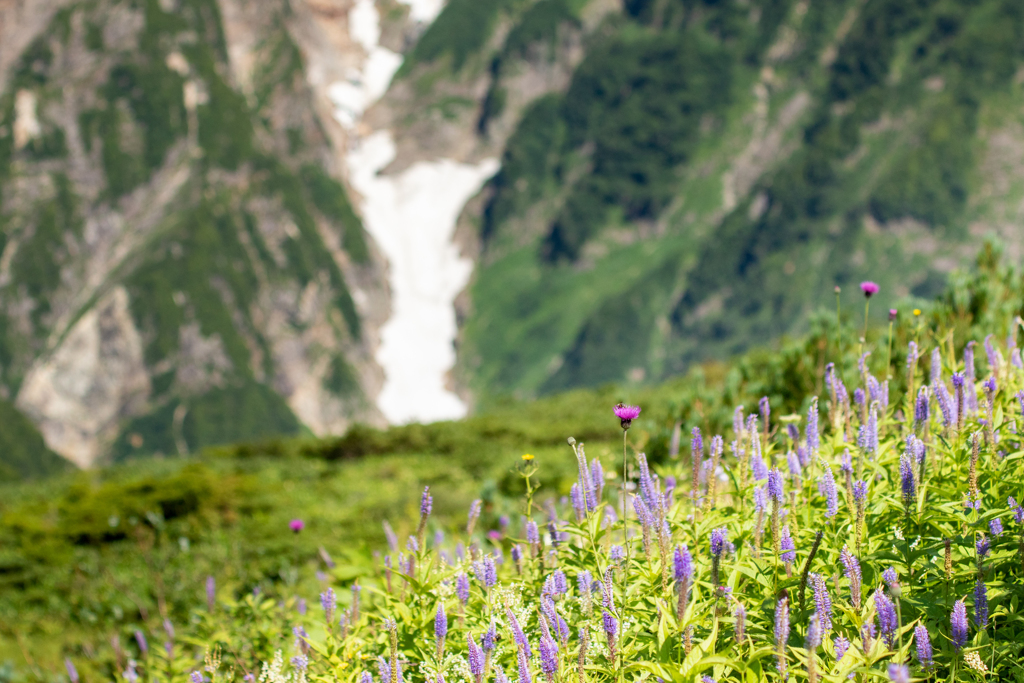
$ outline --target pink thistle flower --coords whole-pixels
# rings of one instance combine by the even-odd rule
[[[871,281],[865,281],[860,284],[860,287],[866,298],[870,298],[871,296],[879,292],[880,289],[879,285]]]
[[[293,532],[297,534],[304,529],[305,523],[300,519],[294,519],[289,522],[289,527]]]
[[[627,405],[620,403],[613,408],[614,413],[620,420],[623,430],[628,430],[632,421],[638,418],[641,412],[640,406]]]
[[[895,321],[898,315],[898,310],[896,309],[890,309],[889,312],[889,320],[891,321]]]

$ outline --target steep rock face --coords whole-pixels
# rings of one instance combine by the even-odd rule
[[[6,3],[0,6],[4,35],[15,20],[20,50],[2,41],[0,81],[0,386],[40,428],[49,446],[83,467],[109,456],[188,451],[210,444],[295,431],[304,426],[316,433],[339,432],[354,420],[381,421],[373,401],[382,379],[372,354],[389,305],[383,263],[342,188],[338,149],[346,135],[332,118],[324,84],[359,56],[349,43],[330,43],[331,10],[320,4],[198,0],[109,1],[94,3]],[[349,3],[336,3],[343,20]]]

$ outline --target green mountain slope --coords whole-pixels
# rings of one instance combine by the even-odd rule
[[[482,249],[459,346],[461,379],[484,403],[497,394],[531,395],[612,381],[648,381],[669,376],[704,358],[721,358],[807,327],[808,312],[828,301],[834,285],[849,288],[866,278],[883,284],[877,312],[899,298],[933,296],[954,266],[971,260],[986,232],[1001,235],[1014,255],[1021,254],[1019,156],[1011,152],[1021,139],[1024,9],[1007,0],[851,0],[846,2],[633,0],[590,33],[567,87],[535,99],[524,110],[502,150],[502,169],[485,191],[474,218]],[[437,50],[420,54],[464,78],[489,57],[501,64],[500,40],[485,43],[451,21],[449,58]],[[490,92],[501,91],[502,69],[492,69]],[[495,13],[506,8],[545,4],[494,2]],[[475,31],[497,24],[481,12]],[[548,34],[565,24],[553,18]]]
[[[239,29],[249,33],[229,46],[221,2],[185,0],[172,8],[154,0],[71,3],[59,11],[0,83],[0,384],[4,393],[39,426],[51,445],[79,464],[152,452],[177,453],[213,444],[278,434],[341,430],[353,419],[377,419],[365,393],[375,371],[353,289],[381,293],[384,281],[359,221],[336,175],[336,157],[305,77],[306,64],[287,27],[293,12],[286,3],[267,3]]]

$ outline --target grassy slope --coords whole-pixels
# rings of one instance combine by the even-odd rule
[[[635,2],[592,40],[567,94],[536,101],[507,145],[502,171],[493,182],[481,226],[486,248],[472,290],[473,311],[466,324],[460,360],[464,378],[483,402],[506,392],[527,396],[597,382],[663,378],[709,356],[721,358],[780,335],[806,330],[809,312],[828,302],[832,285],[850,286],[867,277],[884,283],[881,307],[905,295],[933,296],[945,278],[943,262],[962,262],[973,250],[966,227],[978,214],[970,199],[979,194],[978,112],[1013,111],[1014,75],[1024,62],[1019,46],[1024,20],[1014,3],[869,0],[863,3],[810,3],[802,14],[793,2],[758,2],[756,14],[737,3],[659,3],[666,14],[657,20],[655,3]],[[753,85],[759,81],[766,88],[767,128],[780,127],[783,142],[747,195],[737,196],[733,212],[723,205],[721,180],[758,131]],[[709,89],[698,81],[672,81],[677,73],[708,73],[701,50],[720,72]],[[802,115],[783,129],[781,113],[799,92],[811,98]],[[661,50],[662,43],[704,46],[688,51]],[[907,218],[917,222],[914,231],[897,228]],[[789,53],[771,47],[790,41]],[[631,59],[616,58],[625,45]]]
[[[822,319],[812,336],[749,354],[727,365],[710,364],[672,382],[642,389],[614,387],[574,392],[527,403],[509,403],[463,422],[394,428],[383,433],[361,427],[334,441],[285,440],[207,450],[199,458],[140,461],[1,490],[0,520],[0,656],[28,671],[55,670],[62,655],[96,652],[87,658],[98,671],[109,665],[108,637],[115,632],[126,643],[137,626],[153,634],[163,615],[180,625],[202,601],[205,576],[215,575],[223,597],[246,595],[256,588],[281,599],[318,592],[317,570],[328,571],[317,551],[322,546],[338,564],[328,572],[343,582],[368,573],[370,551],[383,547],[382,520],[389,519],[401,536],[411,533],[421,487],[430,485],[436,500],[434,531],[462,525],[469,502],[478,496],[486,502],[482,528],[493,528],[500,514],[516,516],[523,483],[512,470],[522,453],[530,451],[541,468],[540,500],[567,495],[576,464],[564,440],[570,435],[587,444],[587,453],[614,472],[621,458],[621,432],[609,408],[619,400],[641,403],[645,411],[630,433],[632,445],[647,452],[653,464],[666,462],[673,426],[680,424],[684,437],[693,425],[711,433],[725,433],[736,404],[754,405],[760,396],[770,396],[773,416],[805,411],[810,394],[822,394],[821,375],[825,358],[836,358],[835,324]],[[979,276],[961,276],[949,294],[918,318],[906,317],[897,327],[894,392],[900,391],[906,341],[915,338],[926,343],[950,330],[957,349],[984,330],[1008,331],[1007,322],[1024,312],[1024,278],[995,268],[996,257],[988,256]],[[858,320],[842,329],[846,376],[854,374]],[[869,340],[875,372],[880,372],[887,339],[883,329],[873,329]],[[308,531],[297,535],[287,530],[289,519],[304,519]],[[42,669],[26,668],[21,649],[27,650]]]

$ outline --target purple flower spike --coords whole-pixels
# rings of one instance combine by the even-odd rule
[[[861,599],[862,574],[857,558],[844,546],[840,555],[840,560],[844,567],[844,573],[850,584],[851,601],[854,607],[859,610]]]
[[[806,443],[809,454],[812,458],[816,456],[820,447],[819,420],[817,397],[813,397],[808,411],[806,433]]]
[[[429,486],[425,488],[421,497],[420,514],[422,518],[428,517],[432,511],[432,497],[429,493]]]
[[[774,635],[776,647],[777,661],[777,668],[783,679],[788,678],[786,670],[786,646],[789,636],[790,628],[788,598],[784,597],[777,604],[775,612]]]
[[[862,646],[864,652],[867,653],[872,649],[873,642],[877,635],[877,628],[873,622],[865,622],[861,628]]]
[[[213,611],[216,605],[216,581],[212,575],[207,577],[206,584],[206,594],[208,610]]]
[[[467,633],[467,641],[468,653],[467,657],[470,671],[471,674],[478,683],[481,681],[484,673],[484,663],[485,657],[483,652],[472,636],[472,634]]]
[[[978,559],[983,559],[989,554],[990,548],[990,544],[989,539],[983,535],[976,540],[976,551]]]
[[[930,637],[927,629],[924,625],[919,623],[915,628],[914,635],[915,635],[916,653],[919,664],[925,669],[930,669],[933,665],[933,649],[930,641]]]
[[[908,666],[901,664],[890,664],[887,671],[889,679],[892,683],[910,683],[910,672]]]
[[[734,626],[735,638],[738,644],[744,640],[746,620],[746,611],[742,603],[738,603],[733,615],[735,624]]]
[[[974,592],[974,620],[976,625],[980,628],[985,628],[989,614],[986,586],[982,580],[978,578]]]
[[[336,596],[333,588],[329,587],[320,596],[321,605],[325,615],[325,620],[327,624],[333,623],[333,619],[336,607]]]
[[[516,646],[521,652],[525,652],[527,658],[532,657],[532,650],[518,620],[510,609],[506,608],[506,612],[513,635]]]
[[[532,676],[529,667],[529,655],[521,648],[520,648],[517,655],[518,683],[532,683]]]
[[[882,578],[888,587],[891,593],[894,593],[899,587],[898,575],[896,569],[891,566],[882,573]]]
[[[681,581],[685,579],[689,582],[693,577],[693,570],[692,557],[685,543],[675,549],[674,556],[674,573],[676,581]]]
[[[968,637],[968,622],[967,618],[966,607],[962,599],[956,601],[953,607],[951,615],[951,639],[955,649],[959,651],[963,648],[967,641]]]
[[[448,630],[448,624],[447,617],[444,610],[443,604],[439,604],[435,615],[434,626],[435,640],[438,651],[440,653],[443,649]]]
[[[929,408],[930,406],[928,388],[923,386],[919,391],[915,406],[915,423],[919,426],[926,424],[929,419]]]
[[[818,614],[812,614],[805,639],[805,648],[810,651],[816,650],[821,644],[822,629],[820,620]]]
[[[990,531],[993,536],[1000,536],[1003,532],[1003,526],[1000,518],[996,517],[990,521],[989,526]]]
[[[866,481],[859,480],[853,483],[853,493],[855,502],[860,502],[865,500],[867,495],[868,486]]]
[[[70,658],[66,657],[65,662],[66,669],[71,683],[79,683],[79,675],[76,668],[74,664]],[[200,682],[202,678],[200,674]],[[194,674],[199,672],[193,672]]]
[[[638,418],[641,412],[640,406],[627,405],[620,403],[613,408],[614,415],[619,418],[621,426],[623,430],[628,430],[632,421]]]
[[[817,617],[820,623],[821,632],[831,630],[832,626],[832,606],[831,599],[828,593],[826,579],[820,575],[816,574],[812,574],[816,612]]]
[[[464,573],[457,575],[455,582],[455,592],[458,598],[463,605],[467,604],[470,594],[470,584],[468,576]]]
[[[841,660],[849,648],[850,646],[850,640],[841,635],[836,635],[833,640],[833,645],[835,652],[836,661]]]
[[[539,655],[541,670],[545,677],[549,681],[553,681],[558,671],[558,647],[556,643],[549,633],[545,633],[541,638],[539,644]]]
[[[781,472],[778,468],[773,468],[768,472],[767,492],[768,496],[777,506],[781,506],[784,502],[784,478]]]
[[[878,293],[880,289],[879,285],[871,281],[865,281],[860,284],[860,288],[864,294],[867,299],[874,295]]]
[[[830,518],[835,517],[838,512],[838,498],[834,476],[831,467],[826,464],[823,468],[823,474],[819,481],[819,490],[826,500],[826,508],[825,517]]]
[[[602,625],[607,639],[609,659],[613,662],[616,660],[617,645],[618,621],[611,613],[605,610],[602,615]]]
[[[1007,504],[1014,516],[1015,522],[1019,525],[1024,523],[1024,505],[1018,505],[1016,500],[1012,497],[1008,497]]]
[[[881,634],[887,645],[891,648],[898,626],[898,618],[895,606],[885,593],[876,590],[874,596],[874,600]]]
[[[711,536],[710,547],[711,554],[716,558],[720,558],[724,552],[731,552],[733,546],[728,540],[728,530],[725,526],[713,530]]]
[[[537,524],[533,519],[526,522],[526,539],[529,544],[536,545],[540,543],[539,529]]]
[[[795,562],[795,544],[790,532],[788,524],[782,528],[780,536],[780,559],[785,563],[789,564]]]

